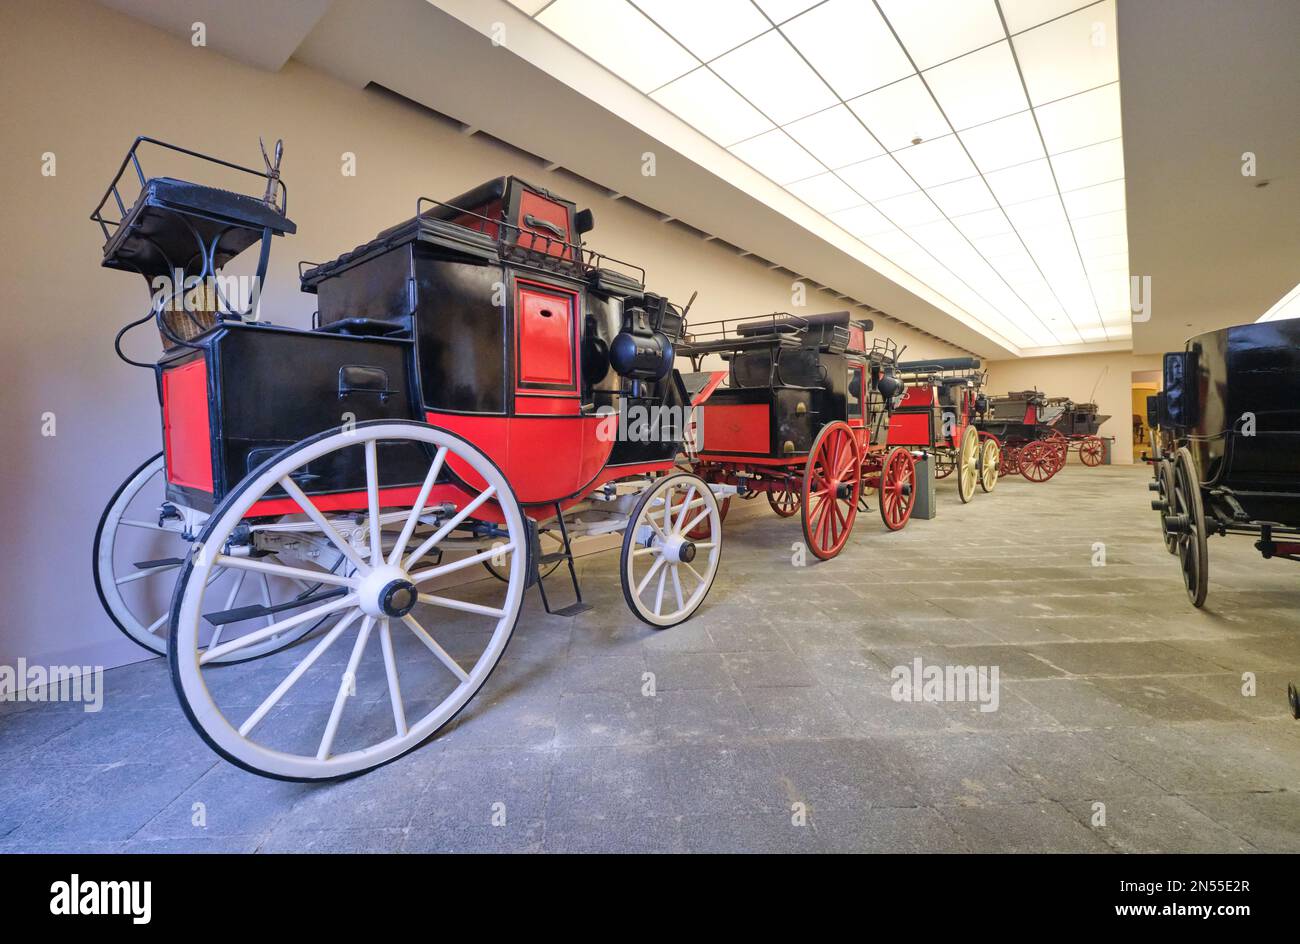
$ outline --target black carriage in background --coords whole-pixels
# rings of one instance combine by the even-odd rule
[[[1047,419],[1055,417],[1055,411],[1049,410],[1049,399],[1037,389],[1025,391],[1011,392],[1003,396],[981,398],[977,406],[981,408],[974,422],[981,435],[995,437],[1000,447],[999,475],[1021,474],[1031,482],[1044,482],[1050,479],[1064,466],[1067,450],[1064,442],[1048,423]]]
[[[1159,434],[1151,490],[1158,493],[1151,506],[1158,512],[1167,549],[1178,557],[1188,595],[1195,607],[1203,605],[1208,591],[1208,535],[1250,534],[1263,557],[1300,561],[1300,320],[1293,319],[1240,325],[1200,335],[1189,340],[1184,351],[1164,355],[1162,392],[1155,400]]]
[[[693,444],[693,466],[705,480],[734,487],[743,498],[765,493],[774,512],[785,518],[801,513],[806,545],[819,560],[833,558],[846,546],[859,510],[865,510],[864,489],[878,490],[882,520],[890,531],[905,527],[915,501],[915,466],[908,449],[888,447],[889,417],[904,389],[895,374],[899,350],[893,340],[867,337],[873,323],[842,311],[798,316],[787,313],[693,324],[677,350],[692,361],[694,372],[685,378],[700,411],[702,432]],[[713,354],[729,365],[727,370],[704,371],[702,361]]]

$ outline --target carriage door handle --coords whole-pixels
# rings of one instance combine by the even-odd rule
[[[541,229],[549,232],[558,238],[563,239],[566,234],[559,226],[549,221],[538,218],[529,213],[524,216],[524,223],[531,228],[536,229]]]

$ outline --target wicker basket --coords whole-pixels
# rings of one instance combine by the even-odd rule
[[[162,312],[162,319],[170,333],[183,341],[190,341],[215,326],[219,319],[219,307],[215,283],[209,281],[203,286],[194,288],[171,300]],[[164,350],[170,350],[179,345],[165,332],[160,330]],[[186,299],[190,303],[186,311]]]

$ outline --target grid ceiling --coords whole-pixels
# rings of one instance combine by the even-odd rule
[[[1114,0],[579,0],[509,0],[545,27],[685,121],[845,231],[948,300],[951,313],[980,330],[997,332],[1025,349],[1130,338],[1128,260]]]

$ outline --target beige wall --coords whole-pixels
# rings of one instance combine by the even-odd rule
[[[1078,402],[1097,402],[1100,413],[1111,416],[1100,428],[1100,435],[1115,438],[1112,447],[1112,463],[1127,464],[1134,461],[1131,424],[1133,372],[1159,369],[1160,355],[1136,355],[1124,352],[994,361],[989,363],[988,393],[997,395],[1016,390],[1035,388],[1051,396],[1067,396]]]
[[[31,661],[117,664],[141,658],[141,651],[120,637],[100,608],[90,576],[91,543],[101,508],[126,474],[160,446],[157,408],[151,374],[120,363],[111,352],[114,332],[148,308],[143,281],[99,267],[101,236],[87,218],[135,134],[145,134],[258,166],[257,137],[285,139],[284,171],[298,236],[276,241],[261,314],[273,322],[307,325],[315,299],[296,290],[296,260],[332,258],[412,214],[416,196],[450,197],[492,176],[514,172],[595,208],[594,247],[646,267],[650,287],[682,302],[699,289],[693,320],[790,308],[789,279],[566,177],[546,173],[533,160],[485,139],[465,137],[414,106],[343,86],[293,61],[278,75],[254,70],[88,2],[53,1],[0,7],[0,64],[4,85],[2,127],[4,229],[0,230],[0,311],[4,320],[3,491],[5,502],[0,664],[25,656]],[[897,325],[889,331],[917,357],[958,353],[947,346]],[[147,326],[137,333],[131,351],[150,360],[156,354],[156,334]],[[356,153],[357,177],[340,175],[340,154]],[[55,413],[57,436],[41,436],[41,415]],[[842,307],[810,291],[809,311]],[[56,176],[40,175],[44,152],[56,155]]]

